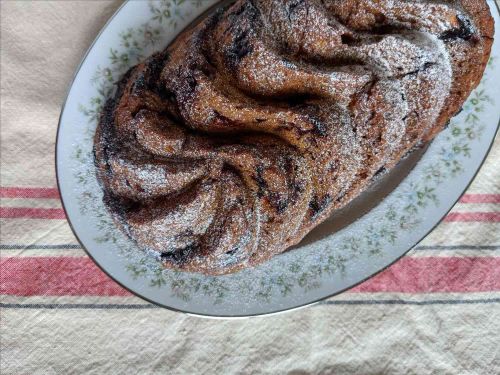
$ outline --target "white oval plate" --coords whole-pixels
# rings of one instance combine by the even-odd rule
[[[319,227],[298,246],[258,267],[229,275],[216,277],[165,270],[148,255],[141,251],[116,228],[102,201],[102,193],[95,176],[92,149],[97,117],[106,98],[113,92],[114,84],[127,69],[152,53],[167,46],[180,31],[202,13],[215,4],[216,0],[162,0],[158,1],[131,1],[124,4],[105,26],[89,50],[76,74],[61,115],[56,150],[56,162],[59,188],[68,219],[79,241],[98,265],[121,285],[143,298],[168,308],[201,315],[230,317],[266,314],[303,306],[333,295],[353,286],[380,271],[402,256],[424,237],[446,214],[462,194],[480,167],[494,139],[500,116],[500,106],[495,102],[500,96],[500,38],[496,39],[488,68],[479,87],[472,94],[463,110],[424,152],[417,153],[403,162],[396,172],[391,173],[340,214]],[[498,11],[490,2],[496,23],[500,25]]]

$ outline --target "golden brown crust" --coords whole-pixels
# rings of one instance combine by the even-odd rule
[[[95,137],[95,151],[98,176],[104,187],[106,202],[120,226],[140,247],[158,254],[165,267],[210,274],[223,274],[260,263],[296,244],[334,210],[344,206],[361,192],[379,172],[393,167],[409,150],[435,136],[458,110],[482,76],[492,45],[493,23],[485,0],[423,2],[396,0],[239,0],[227,8],[221,9],[178,37],[169,48],[131,69],[120,83],[115,97],[107,103]]]

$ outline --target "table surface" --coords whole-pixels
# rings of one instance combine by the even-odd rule
[[[54,166],[54,142],[61,105],[75,69],[86,50],[100,29],[122,2],[117,0],[67,1],[1,1],[1,85],[0,290],[2,311],[0,368],[2,374],[101,373],[295,373],[440,373],[481,374],[500,373],[500,214],[500,141],[498,137],[481,171],[450,215],[416,248],[406,256],[421,266],[418,271],[400,266],[391,267],[383,272],[402,286],[410,282],[420,286],[417,293],[403,293],[385,290],[383,283],[371,293],[348,292],[308,308],[267,317],[237,320],[203,319],[155,307],[123,290],[96,267],[77,243],[64,217],[56,186]],[[426,279],[432,274],[435,281],[430,286]],[[460,285],[449,292],[447,285]]]

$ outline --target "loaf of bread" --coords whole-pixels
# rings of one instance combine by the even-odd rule
[[[95,160],[106,203],[120,228],[143,249],[155,253],[166,268],[209,274],[224,274],[261,263],[295,244],[334,211],[346,205],[373,181],[374,176],[393,167],[409,151],[431,140],[461,107],[471,91],[478,85],[488,60],[493,39],[493,20],[485,0],[408,1],[404,0],[239,0],[231,5],[217,10],[183,33],[164,51],[155,54],[129,71],[119,83],[115,96],[107,102],[95,136]]]

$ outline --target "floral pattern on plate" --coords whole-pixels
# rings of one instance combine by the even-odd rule
[[[164,41],[171,39],[191,20],[214,2],[195,0],[151,0],[146,3],[126,4],[111,21],[125,26],[115,34],[114,42],[100,51],[92,74],[87,73],[89,100],[75,102],[74,115],[81,127],[72,130],[80,133],[64,165],[72,163],[70,176],[73,196],[79,213],[66,207],[76,233],[80,235],[82,228],[81,219],[91,225],[93,234],[87,243],[83,241],[91,255],[96,256],[93,246],[103,248],[115,258],[121,274],[127,273],[129,282],[119,281],[135,291],[138,285],[149,290],[138,293],[153,301],[170,307],[207,315],[245,315],[249,313],[264,313],[299,306],[340,291],[373,274],[372,270],[353,278],[352,273],[364,263],[380,263],[373,270],[381,269],[403,254],[427,233],[429,212],[434,212],[435,218],[433,225],[445,214],[459,195],[450,200],[446,194],[448,185],[460,183],[464,189],[471,178],[466,176],[472,160],[477,164],[478,151],[491,141],[491,128],[486,140],[482,139],[489,124],[485,116],[495,109],[495,90],[491,77],[499,75],[495,57],[491,58],[481,84],[469,98],[460,115],[452,119],[447,129],[440,134],[408,177],[375,208],[351,225],[313,244],[285,253],[254,269],[223,276],[208,276],[162,269],[155,257],[140,251],[117,229],[102,202],[102,193],[95,177],[92,149],[93,136],[99,115],[106,100],[114,92],[115,84],[128,69],[152,53],[165,47]],[[126,7],[142,8],[142,21],[133,26],[124,19],[117,20]],[[198,308],[191,305],[200,298],[204,300]],[[58,155],[58,173],[63,168],[61,159]],[[72,220],[79,215],[78,225]],[[115,274],[98,261],[109,273]],[[65,124],[63,116],[60,127]]]

